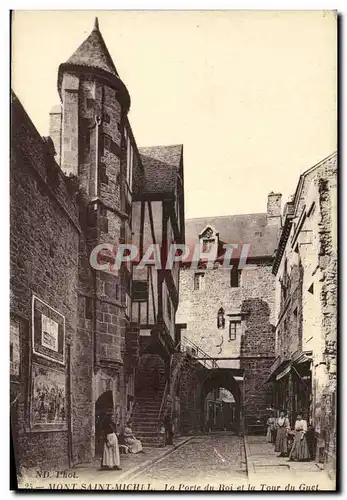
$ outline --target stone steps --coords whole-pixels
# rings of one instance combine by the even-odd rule
[[[139,375],[137,381],[135,381],[135,405],[134,412],[132,417],[134,432],[144,445],[151,446],[159,446],[158,427],[158,418],[165,387],[165,367],[164,363],[158,355],[148,354],[142,357],[138,371]],[[159,378],[154,377],[157,373]],[[155,382],[155,389],[153,386]]]

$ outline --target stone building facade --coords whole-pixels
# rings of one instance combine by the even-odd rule
[[[268,197],[267,213],[218,217],[186,220],[186,243],[192,248],[199,244],[204,252],[215,252],[216,258],[210,269],[202,259],[194,268],[191,260],[184,263],[180,276],[180,301],[178,313],[178,322],[184,324],[186,329],[181,331],[183,336],[202,350],[208,356],[216,360],[222,379],[227,372],[235,382],[224,389],[239,392],[240,396],[234,394],[240,416],[240,423],[250,427],[257,416],[265,418],[267,407],[270,401],[269,391],[264,385],[275,355],[275,281],[272,273],[273,257],[281,224],[281,195],[271,192]],[[229,269],[222,265],[225,254],[224,244],[235,244],[230,262],[233,267]],[[215,377],[216,389],[224,382]],[[202,415],[202,419],[207,419],[206,415]]]
[[[270,381],[272,382],[275,406],[286,408],[293,425],[298,412],[302,412],[311,425],[311,430],[315,438],[312,445],[312,454],[319,460],[327,464],[328,470],[334,470],[336,454],[336,369],[337,347],[337,155],[336,152],[302,174],[293,199],[285,205],[280,240],[273,267],[273,272],[276,277],[276,359],[271,369]]]
[[[175,337],[175,316],[178,303],[178,266],[170,272],[155,273],[152,268],[146,268],[143,276],[133,275],[134,264],[127,262],[118,269],[115,253],[121,245],[136,244],[141,255],[149,241],[165,246],[167,241],[184,242],[184,224],[183,147],[178,146],[138,149],[127,115],[130,107],[130,96],[116,69],[102,36],[96,19],[92,32],[69,59],[58,68],[58,88],[61,104],[53,108],[50,117],[50,137],[41,138],[15,94],[12,101],[11,188],[11,322],[10,326],[11,398],[11,427],[18,470],[29,467],[60,468],[90,462],[101,453],[103,444],[100,419],[103,413],[110,413],[121,429],[129,417],[139,415],[139,421],[148,401],[140,393],[139,383],[155,368],[158,375],[155,397],[159,407],[147,409],[153,429],[139,437],[156,439],[159,413],[169,377]]]

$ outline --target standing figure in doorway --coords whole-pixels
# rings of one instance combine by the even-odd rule
[[[121,470],[120,465],[120,456],[118,444],[117,431],[116,424],[114,423],[109,415],[104,415],[102,421],[104,440],[104,446],[101,469],[108,469]]]
[[[302,419],[302,415],[298,413],[297,418],[294,426],[295,434],[293,445],[289,455],[289,461],[307,461],[311,459],[306,438],[307,424],[306,420]]]
[[[164,425],[166,433],[166,445],[173,445],[173,426],[171,417],[169,413],[166,413],[165,417],[164,418]]]
[[[267,420],[267,428],[266,441],[273,444],[274,442],[274,433],[276,418],[272,415],[271,414]]]
[[[276,420],[277,436],[276,434],[275,452],[280,452],[279,457],[283,457],[287,456],[288,452],[288,444],[287,437],[290,430],[290,424],[285,412],[281,410],[279,418]]]

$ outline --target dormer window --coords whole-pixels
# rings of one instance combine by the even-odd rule
[[[213,254],[215,251],[217,255],[218,235],[218,234],[215,229],[211,226],[207,226],[200,234],[199,236],[200,244],[200,255],[203,254]]]

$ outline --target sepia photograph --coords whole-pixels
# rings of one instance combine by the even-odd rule
[[[13,10],[10,15],[11,53],[9,207],[10,213],[10,468],[17,490],[105,492],[310,492],[338,490],[337,424],[338,234],[337,71],[338,13],[332,10]]]

